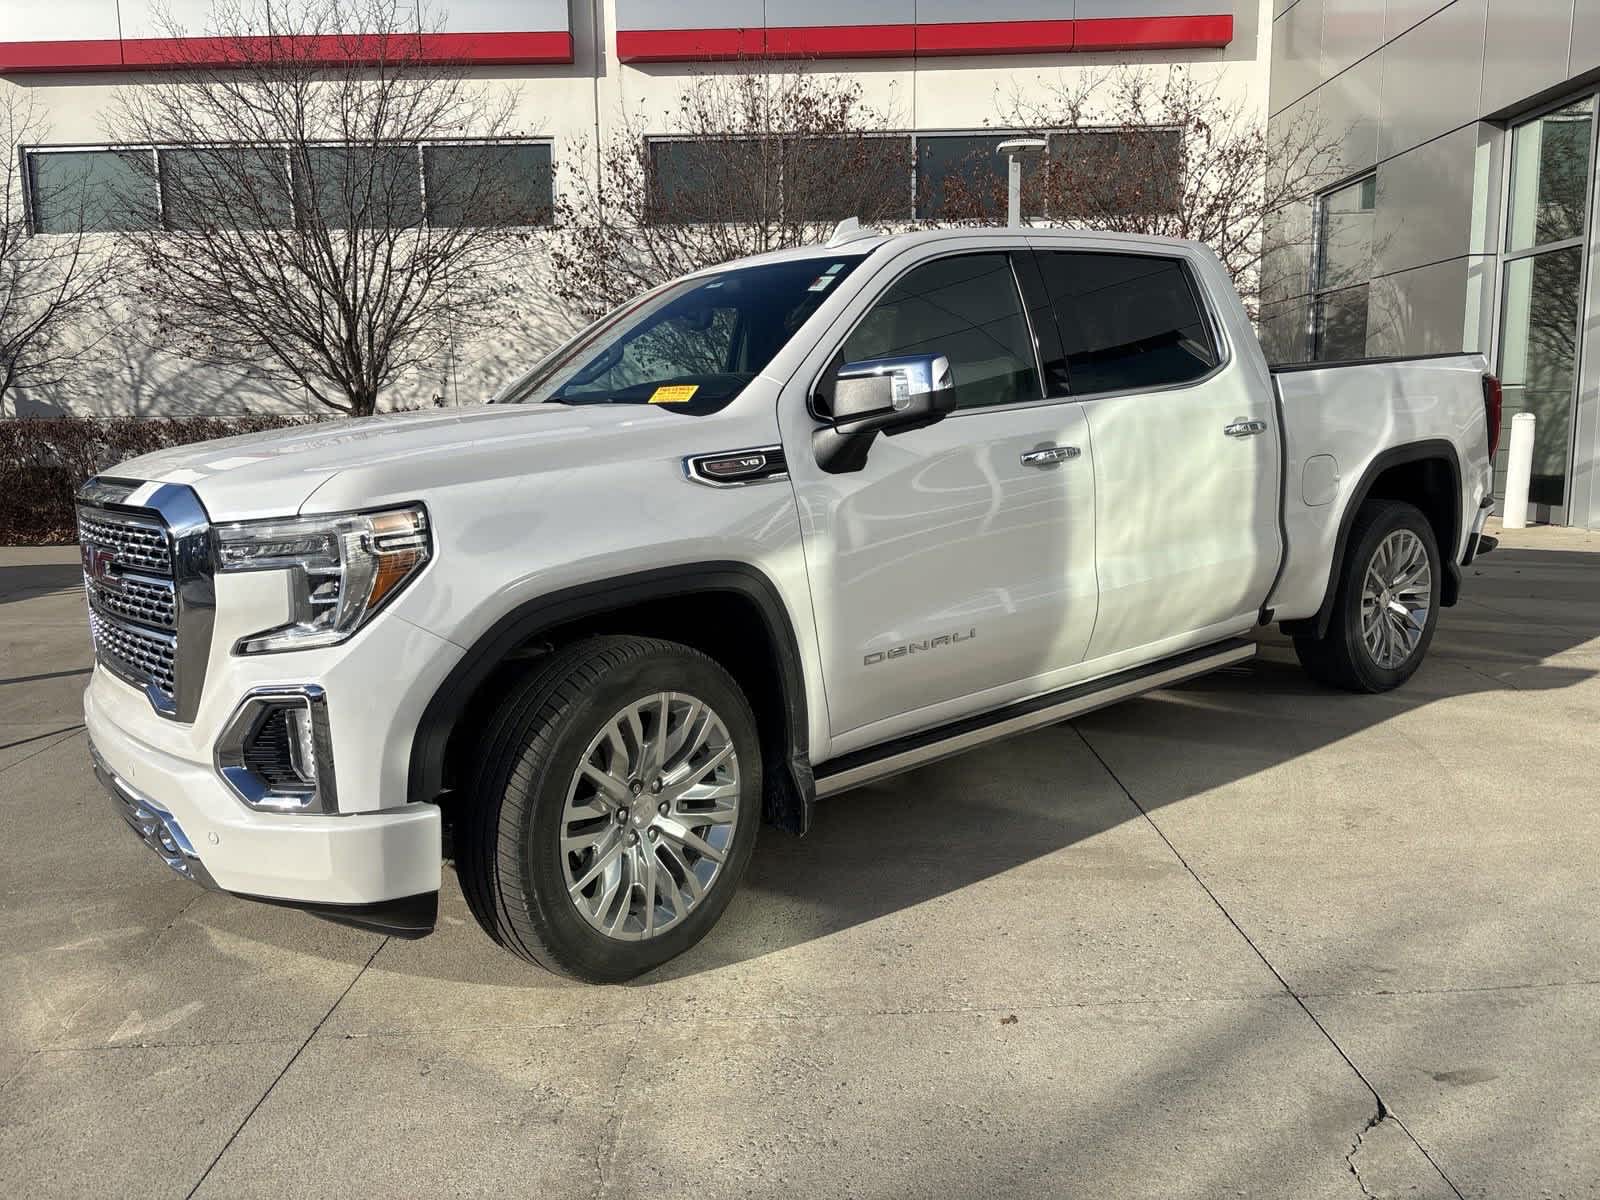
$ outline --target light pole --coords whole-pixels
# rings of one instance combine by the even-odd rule
[[[1001,142],[997,148],[998,152],[1008,156],[1008,227],[1017,228],[1021,227],[1021,196],[1022,164],[1024,158],[1044,151],[1048,145],[1044,139],[1032,138],[1017,138]]]

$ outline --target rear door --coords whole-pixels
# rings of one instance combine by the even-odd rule
[[[1036,260],[1060,330],[1067,387],[1084,410],[1094,451],[1099,614],[1087,654],[1090,660],[1144,648],[1148,657],[1252,626],[1271,586],[1280,559],[1280,441],[1269,387],[1260,386],[1202,291],[1197,263],[1184,255],[1091,249],[1053,249],[1041,238]]]
[[[798,498],[835,754],[1017,698],[1043,686],[1029,681],[1081,664],[1095,620],[1092,453],[1081,406],[1045,397],[1028,313],[1023,310],[1009,243],[953,252],[922,246],[888,263],[817,348],[784,393],[780,414],[789,472]],[[930,352],[949,357],[959,408],[939,424],[874,441],[862,470],[834,475],[821,470],[811,449],[810,389],[830,363]]]

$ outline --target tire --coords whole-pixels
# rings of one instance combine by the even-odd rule
[[[486,724],[457,822],[457,869],[469,907],[486,932],[507,950],[559,974],[595,983],[622,982],[661,965],[699,942],[724,911],[751,857],[761,816],[762,766],[755,718],[744,695],[720,664],[692,648],[661,640],[606,635],[587,639],[553,652],[511,690]],[[667,696],[667,769],[655,772],[650,747],[659,747],[661,696]],[[657,777],[665,782],[660,793],[650,790]]]
[[[1428,651],[1438,618],[1443,566],[1434,532],[1423,512],[1407,502],[1372,499],[1361,506],[1353,523],[1339,575],[1328,632],[1322,638],[1296,637],[1293,644],[1303,668],[1317,681],[1349,691],[1378,694],[1396,688],[1412,677]],[[1424,557],[1426,561],[1426,588],[1416,578],[1391,591],[1377,584],[1401,582]],[[1407,617],[1397,615],[1400,608],[1406,609]],[[1384,612],[1395,613],[1385,623]]]

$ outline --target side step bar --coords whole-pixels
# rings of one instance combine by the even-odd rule
[[[837,758],[816,767],[816,790],[819,797],[832,795],[962,753],[985,743],[1055,723],[1252,658],[1257,645],[1241,638],[1225,641],[948,724]]]

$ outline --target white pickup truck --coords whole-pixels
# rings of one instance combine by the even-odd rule
[[[1477,355],[1270,370],[1218,259],[1200,245],[1150,238],[1013,229],[878,235],[864,232],[705,270],[654,290],[572,338],[486,406],[330,423],[158,453],[123,464],[82,488],[78,522],[97,664],[84,702],[96,769],[130,824],[174,869],[204,885],[407,936],[433,928],[444,860],[452,858],[469,906],[493,939],[524,958],[589,981],[625,980],[700,940],[725,909],[765,822],[802,834],[822,797],[1251,657],[1256,627],[1280,621],[1313,677],[1357,692],[1395,688],[1415,671],[1475,552],[1488,509],[1500,390]]]

